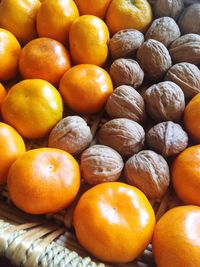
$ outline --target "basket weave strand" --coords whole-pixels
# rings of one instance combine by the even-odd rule
[[[37,226],[33,228],[34,224],[33,223],[27,224],[16,226],[7,222],[3,220],[0,220],[0,255],[5,256],[14,264],[18,266],[31,267],[67,267],[65,266],[74,267],[104,267],[104,264],[98,264],[94,262],[88,257],[82,258],[75,252],[61,246],[52,241],[63,233],[65,229],[59,229],[56,224],[46,225]],[[43,238],[41,237],[46,236]]]

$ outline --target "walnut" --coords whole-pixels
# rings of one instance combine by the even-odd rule
[[[164,81],[166,82],[161,82],[152,86],[148,88],[144,94],[144,99],[146,103],[147,110],[149,114],[152,118],[153,119],[158,122],[171,120],[174,121],[179,121],[185,108],[185,101],[184,94],[180,87],[174,83],[169,81]]]
[[[119,58],[132,57],[144,41],[144,35],[140,32],[138,30],[132,29],[126,29],[118,32],[110,39],[109,46],[110,53],[112,58],[115,59]]]
[[[144,192],[147,197],[151,199],[160,199],[165,193],[169,185],[170,181],[169,167],[165,159],[160,155],[150,150],[144,150],[134,155],[126,162],[125,167],[125,176],[128,183],[139,188],[140,190]]]
[[[137,58],[140,65],[146,75],[147,78],[153,81],[157,81],[163,78],[163,77],[167,71],[171,66],[172,65],[171,58],[167,49],[163,44],[155,40],[151,39],[149,39],[141,45],[141,46],[138,50],[137,54]]]
[[[146,140],[149,147],[157,152],[161,154],[165,157],[168,157],[176,155],[183,151],[186,148],[188,144],[188,136],[186,132],[184,131],[180,125],[172,122],[173,121],[169,121],[167,122],[163,122],[156,125],[148,131]]]
[[[173,42],[170,47],[169,51],[173,61],[176,63],[183,62],[187,62],[198,65],[200,64],[200,35],[191,33],[192,34],[187,34],[180,37]]]
[[[94,145],[84,151],[81,156],[81,168],[82,176],[88,183],[93,185],[105,182],[110,182],[115,181],[119,178],[124,165],[123,160],[119,153],[113,149],[107,146],[101,145]]]
[[[154,39],[162,43],[167,47],[176,39],[180,37],[180,31],[178,26],[174,20],[172,18],[168,17],[164,17],[154,20],[150,27],[146,33],[145,38],[148,39]]]
[[[189,7],[185,8],[184,12],[183,12],[178,21],[178,24],[180,28],[182,34],[193,33],[200,34],[200,3],[195,3],[197,4],[190,5]]]
[[[109,121],[102,126],[99,132],[98,137],[98,143],[109,146],[118,151],[121,155],[125,157],[130,156],[137,152],[141,150],[144,144],[145,134],[144,129],[138,123],[126,118],[117,118],[119,119],[114,119]]]
[[[133,88],[129,86],[123,85],[114,90],[114,91],[109,97],[106,106],[106,110],[108,114],[111,118],[126,118],[131,119],[141,124],[144,122],[145,118],[145,106],[144,101],[141,95]]]
[[[171,67],[168,71],[165,77],[165,80],[171,81],[177,84],[182,89],[184,93],[186,98],[191,98],[200,92],[200,71],[197,66],[196,66],[193,64],[182,62],[184,63],[178,63]]]
[[[154,7],[154,12],[156,17],[162,17],[167,16],[171,17],[176,20],[180,15],[184,7],[184,5],[183,0],[157,0]]]
[[[130,85],[136,88],[137,88],[142,84],[144,77],[144,72],[136,61],[132,59],[127,59],[119,58],[121,59],[116,59],[112,64],[110,68],[110,75],[112,79],[116,86],[123,85]]]
[[[81,117],[77,116],[68,116],[60,121],[52,130],[49,137],[49,141],[48,146],[51,147],[60,149],[64,150],[73,155],[77,155],[79,154],[85,149],[89,146],[92,140],[92,136],[90,128],[88,127],[86,123]]]

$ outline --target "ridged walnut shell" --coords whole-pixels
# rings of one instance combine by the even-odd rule
[[[193,33],[200,34],[200,3],[195,3],[197,4],[190,5],[189,7],[185,8],[184,12],[181,15],[178,21],[178,24],[180,28],[182,34]]]
[[[73,155],[77,155],[79,154],[89,146],[92,140],[92,134],[90,128],[87,124],[81,117],[77,116],[68,116],[60,121],[52,130],[49,137],[48,146],[51,147],[61,149]]]
[[[140,31],[133,29],[126,29],[118,32],[110,39],[109,44],[109,48],[110,54],[113,59],[122,58],[132,57],[136,52],[137,50],[141,45],[144,41],[144,36]]]
[[[185,108],[185,101],[184,94],[180,87],[174,83],[169,81],[164,81],[166,82],[161,82],[152,86],[148,88],[144,94],[144,99],[146,103],[146,107],[148,112],[152,119],[153,119],[158,122],[171,120],[172,121],[179,121],[182,115]]]
[[[166,122],[163,122],[156,125],[148,131],[146,138],[147,143],[149,147],[150,148],[163,155],[163,157],[168,157],[176,155],[183,151],[188,145],[188,136],[187,134],[182,128],[179,124],[174,123],[170,121]]]
[[[141,45],[141,46],[138,50],[137,55],[137,59],[147,78],[152,81],[157,81],[161,80],[172,64],[171,58],[167,49],[163,44],[155,40],[151,39],[149,39]]]
[[[82,176],[88,183],[93,185],[105,182],[110,182],[115,181],[119,178],[124,165],[123,160],[119,153],[113,149],[107,146],[101,145],[94,145],[84,151],[81,156],[81,168]]]
[[[193,64],[184,62],[182,63],[178,63],[171,67],[168,71],[165,77],[165,80],[174,82],[175,83],[182,89],[184,93],[186,98],[191,98],[200,92],[200,71],[197,66]]]
[[[142,84],[144,77],[144,72],[136,61],[132,59],[128,59],[120,58],[121,59],[116,59],[112,64],[110,68],[110,75],[113,81],[116,86],[123,85],[130,85],[136,88],[137,88]]]
[[[177,20],[181,13],[184,7],[184,5],[183,0],[157,0],[154,6],[154,11],[155,17],[162,17],[167,16],[171,17],[175,20]]]
[[[135,89],[130,86],[122,85],[115,89],[108,99],[106,106],[106,110],[108,114],[111,118],[127,118],[135,121],[141,124],[145,121],[145,105],[144,101],[142,97]]]
[[[181,34],[178,26],[174,20],[175,19],[173,19],[169,17],[161,17],[163,18],[159,18],[153,21],[150,27],[146,33],[145,37],[146,41],[148,39],[154,39],[162,43],[167,47],[175,40],[180,37]]]
[[[165,193],[169,185],[170,181],[170,177],[168,164],[162,156],[150,150],[144,150],[134,155],[126,162],[125,167],[125,176],[128,183],[139,188],[140,190],[144,192],[147,197],[151,199],[160,199]]]
[[[126,118],[117,118],[119,119],[114,119],[109,121],[102,126],[98,134],[98,143],[104,145],[106,145],[114,149],[119,152],[121,156],[126,157],[130,156],[139,151],[143,148],[145,137],[145,133],[143,128],[138,123]]]
[[[177,63],[182,62],[186,62],[198,65],[200,64],[200,35],[191,33],[192,34],[187,34],[182,36],[174,41],[171,45],[169,49],[170,54],[172,58],[173,62]]]

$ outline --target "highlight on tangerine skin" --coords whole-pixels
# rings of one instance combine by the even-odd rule
[[[56,212],[69,206],[76,196],[79,190],[80,184],[80,170],[77,161],[68,152],[53,148],[41,148],[30,150],[23,154],[19,159],[14,162],[9,171],[8,178],[8,190],[11,199],[17,207],[26,212],[32,214],[43,214]]]

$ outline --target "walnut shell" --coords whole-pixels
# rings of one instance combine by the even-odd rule
[[[171,67],[168,71],[165,77],[165,80],[171,81],[177,84],[182,89],[184,93],[186,98],[191,98],[200,92],[200,71],[197,66],[196,66],[193,64],[182,62],[184,63],[178,63]]]
[[[111,118],[126,118],[131,119],[141,124],[144,122],[146,116],[145,115],[145,104],[143,99],[141,95],[133,88],[129,86],[123,85],[114,90],[114,91],[109,97],[106,106],[106,110],[108,114]]]
[[[185,8],[184,12],[183,12],[178,21],[178,24],[180,28],[182,34],[193,33],[200,34],[200,3],[195,3],[197,4],[190,5],[189,7]]]
[[[145,134],[144,129],[136,122],[129,119],[123,118],[117,118],[119,119],[114,119],[109,121],[102,126],[99,132],[98,137],[98,143],[104,145],[106,145],[114,149],[120,153],[121,155],[125,157],[130,156],[137,152],[141,150],[144,144]]]
[[[123,160],[119,153],[113,149],[107,146],[101,145],[94,145],[84,151],[81,156],[81,167],[82,177],[90,184],[94,185],[105,182],[110,182],[115,181],[119,178],[124,165]]]
[[[168,164],[162,156],[150,150],[144,150],[134,155],[126,162],[125,167],[125,176],[128,183],[139,188],[140,190],[144,192],[147,197],[151,199],[160,199],[165,193],[169,185],[170,181],[170,177]]]
[[[110,54],[113,59],[122,58],[132,57],[136,52],[137,50],[141,45],[144,41],[144,35],[140,32],[138,30],[132,29],[126,29],[118,32],[110,39],[109,44],[109,48]]]
[[[166,82],[161,82],[152,86],[148,88],[144,94],[144,99],[146,103],[147,110],[149,114],[152,118],[153,119],[158,122],[171,120],[172,121],[179,121],[182,115],[185,108],[185,101],[184,94],[180,87],[174,83],[169,81],[164,81]]]
[[[157,0],[154,6],[154,12],[156,17],[162,17],[167,16],[172,17],[175,21],[179,17],[184,7],[184,5],[183,0]]]
[[[163,78],[163,77],[172,64],[171,58],[167,49],[163,44],[155,40],[151,39],[149,39],[141,45],[141,46],[138,50],[137,55],[137,59],[146,76],[151,80],[153,81],[157,81]]]
[[[146,31],[145,39],[154,39],[162,43],[167,47],[175,40],[180,37],[181,34],[178,26],[174,20],[172,18],[168,17],[163,17],[155,20],[153,22],[147,32]]]
[[[89,126],[87,126],[87,124],[81,117],[77,116],[68,116],[60,121],[52,130],[49,137],[48,146],[51,147],[61,149],[73,155],[77,155],[79,154],[90,145],[91,142],[93,137]]]
[[[192,34],[187,34],[180,37],[173,42],[170,47],[169,51],[172,58],[173,62],[177,63],[182,62],[186,62],[198,65],[200,64],[200,35],[191,33]]]
[[[168,157],[176,155],[183,151],[187,146],[188,144],[188,136],[187,134],[182,128],[179,124],[174,123],[170,121],[166,122],[163,122],[156,125],[148,131],[146,140],[149,147],[157,152],[161,154],[165,157]]]
[[[112,79],[116,86],[123,85],[130,85],[136,88],[137,88],[142,84],[144,77],[144,72],[136,61],[132,59],[127,59],[119,58],[121,59],[116,59],[112,64],[110,68],[110,75]]]

